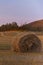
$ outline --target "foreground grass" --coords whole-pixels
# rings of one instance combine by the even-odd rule
[[[18,53],[17,51],[17,53],[10,51],[0,51],[0,65],[43,65],[43,53]]]
[[[0,65],[43,65],[43,52],[39,53],[22,53],[14,52],[11,50],[0,50]],[[17,35],[20,34],[22,34],[22,32],[18,31],[19,32],[15,31],[17,32],[4,32],[4,34],[2,33],[0,33],[0,44],[3,44],[1,45],[6,44],[11,44],[12,38]],[[38,38],[39,37],[41,41],[42,44],[43,42],[43,35],[40,34],[43,34],[43,33],[38,34],[40,33],[34,33],[37,34]],[[24,31],[24,33],[25,33],[25,32]],[[30,33],[30,32],[29,31],[29,33]],[[15,33],[16,33],[16,34],[15,35]]]

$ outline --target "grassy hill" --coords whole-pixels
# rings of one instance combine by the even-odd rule
[[[35,31],[43,31],[43,20],[37,20],[39,21],[35,21],[31,23],[27,24],[24,25],[19,28],[23,30]]]

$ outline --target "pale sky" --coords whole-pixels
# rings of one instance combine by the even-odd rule
[[[33,21],[43,19],[43,0],[0,0],[0,25],[5,24],[11,22],[17,22],[19,26],[20,25],[21,25],[25,23],[29,23]]]

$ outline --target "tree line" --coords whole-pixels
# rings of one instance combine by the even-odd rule
[[[4,25],[4,24],[0,26],[0,31],[8,31],[13,30],[11,31],[19,29],[18,28],[18,26],[16,22],[14,22],[10,23],[8,25],[8,23]]]
[[[5,31],[12,31],[16,30],[25,31],[43,31],[43,27],[32,27],[28,25],[25,24],[19,27],[17,23],[15,22],[11,22],[13,23],[8,23],[4,25],[4,24],[0,26],[0,32]]]

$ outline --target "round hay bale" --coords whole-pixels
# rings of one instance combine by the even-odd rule
[[[39,38],[35,35],[33,34],[28,34],[30,35],[26,35],[20,39],[19,44],[18,44],[21,52],[40,52],[41,50],[41,42]]]
[[[41,50],[41,42],[39,38],[34,34],[25,34],[24,36],[24,34],[20,36],[19,35],[14,38],[13,47],[14,52],[15,51],[24,52],[40,52]]]

